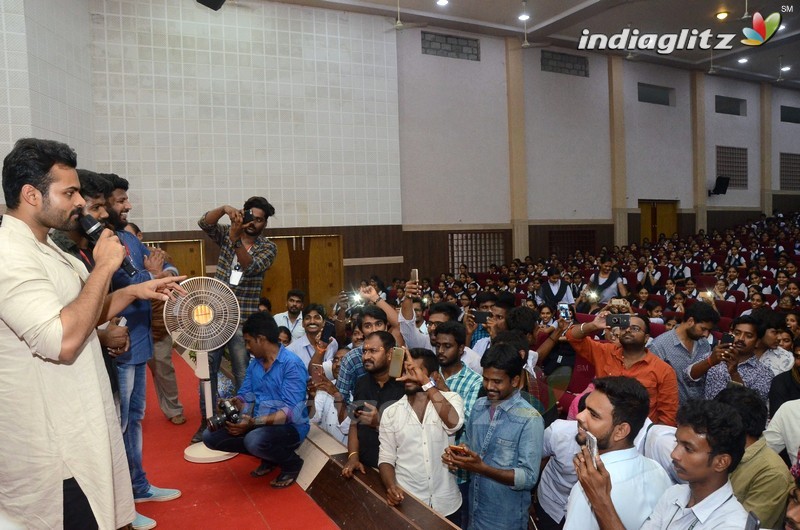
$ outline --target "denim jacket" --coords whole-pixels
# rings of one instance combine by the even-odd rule
[[[538,478],[543,444],[544,422],[538,411],[520,396],[519,391],[515,391],[511,396],[495,408],[494,417],[490,420],[490,403],[485,396],[476,401],[462,441],[472,450],[477,452],[487,465],[497,468],[514,470],[514,486],[507,486],[482,475],[472,474],[470,486],[470,529],[481,530],[485,529],[528,530],[528,512],[531,500],[531,492]]]

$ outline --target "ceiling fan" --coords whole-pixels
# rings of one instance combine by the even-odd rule
[[[400,0],[397,0],[397,13],[394,24],[392,29],[386,31],[400,31],[413,28],[425,27],[429,24],[423,23],[406,23],[402,22],[401,17]]]
[[[531,48],[541,48],[550,46],[552,44],[548,41],[536,42],[529,42],[527,36],[527,20],[524,20],[523,23],[524,28],[523,31],[524,38],[520,48],[526,49]]]

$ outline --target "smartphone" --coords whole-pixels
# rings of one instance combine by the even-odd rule
[[[252,222],[254,219],[254,215],[251,208],[243,212],[243,217],[242,224],[246,224]]]
[[[389,371],[388,375],[393,378],[397,378],[401,376],[403,371],[403,365],[405,357],[405,350],[401,347],[394,347],[392,350]]]
[[[586,431],[586,445],[592,458],[592,462],[595,468],[597,467],[596,458],[598,454],[597,438],[590,432]]]
[[[452,453],[454,453],[459,456],[467,456],[467,453],[468,454],[465,447],[454,445],[449,445],[449,448]]]
[[[335,332],[335,325],[331,322],[326,320],[323,327],[321,338],[322,341],[327,344],[330,342]]]
[[[318,384],[324,382],[325,378],[323,365],[319,364],[311,364],[311,371],[310,375],[313,383]]]
[[[615,298],[610,301],[610,305],[615,306],[624,306],[624,300],[619,298]]]
[[[478,311],[474,312],[474,319],[477,325],[478,324],[485,324],[487,321],[491,316],[491,312],[481,311]]]
[[[734,336],[730,333],[727,333],[723,334],[720,340],[721,345],[722,344],[733,344],[734,342]]]
[[[745,530],[758,530],[760,527],[760,520],[754,512],[750,511],[748,515],[745,527]]]
[[[418,269],[414,268],[416,269],[411,269],[410,277],[410,281],[418,283],[419,281],[419,276]]]
[[[561,318],[565,320],[569,320],[571,319],[571,315],[570,311],[569,304],[565,303],[559,303],[558,306],[558,312]]]
[[[611,328],[617,327],[622,328],[626,328],[630,327],[630,314],[610,314],[606,316],[606,325]]]

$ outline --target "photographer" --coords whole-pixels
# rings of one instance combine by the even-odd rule
[[[281,473],[269,484],[275,488],[285,488],[294,483],[302,468],[303,460],[295,452],[310,430],[305,401],[308,373],[304,362],[281,345],[278,338],[278,327],[271,314],[258,312],[249,317],[242,327],[245,346],[255,358],[251,360],[238,393],[229,403],[240,413],[238,421],[229,421],[237,416],[233,413],[224,424],[224,429],[206,429],[203,434],[203,441],[210,449],[248,454],[261,458],[262,463],[252,474],[256,476],[266,475],[276,467],[281,467]]]

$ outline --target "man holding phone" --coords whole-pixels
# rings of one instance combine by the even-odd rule
[[[620,329],[619,343],[602,343],[589,338],[597,332],[611,327],[606,319],[610,314],[604,311],[599,313],[592,322],[587,322],[569,329],[566,337],[577,353],[586,359],[594,366],[596,375],[600,377],[619,375],[633,377],[643,384],[647,390],[650,398],[650,419],[655,423],[674,426],[679,400],[677,377],[672,367],[649,351],[645,346],[649,333],[649,319],[641,316],[630,316],[630,325]]]

